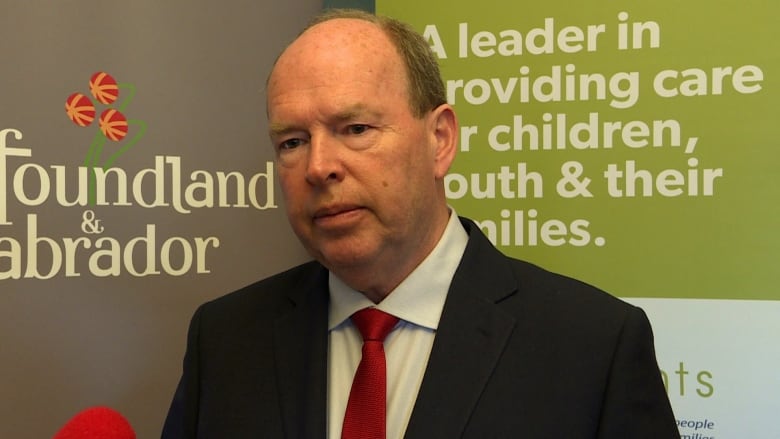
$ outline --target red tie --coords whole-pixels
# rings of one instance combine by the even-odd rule
[[[342,439],[384,439],[386,435],[386,363],[383,343],[385,338],[397,322],[398,318],[373,308],[367,308],[356,312],[351,318],[353,322],[360,331],[363,337],[362,358],[355,374],[348,402],[342,430]]]

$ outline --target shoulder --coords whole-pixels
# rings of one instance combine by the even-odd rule
[[[327,293],[327,272],[323,266],[315,261],[310,261],[251,284],[201,305],[197,311],[198,315],[221,316],[231,319],[240,319],[242,315],[254,318],[278,314],[294,306],[297,301],[304,300],[310,295],[314,294]]]
[[[570,324],[579,321],[584,325],[602,327],[611,322],[613,327],[620,327],[629,315],[641,310],[627,303],[595,286],[562,274],[550,271],[532,263],[507,256],[497,250],[472,221],[463,218],[462,221],[469,235],[469,243],[461,267],[462,279],[470,278],[474,289],[479,285],[496,292],[487,292],[483,294],[498,294],[490,298],[501,303],[502,308],[509,311],[515,311],[525,316],[533,315],[550,320],[566,319]]]
[[[597,287],[576,279],[546,270],[537,266],[523,261],[511,260],[509,264],[517,278],[519,287],[515,298],[507,303],[508,307],[528,318],[529,314],[537,316],[534,320],[550,330],[564,336],[562,343],[567,336],[572,340],[611,340],[610,344],[616,343],[627,327],[640,326],[649,327],[649,323],[642,310]]]
[[[583,312],[589,310],[601,314],[627,311],[634,307],[609,293],[595,286],[563,274],[553,272],[528,262],[507,257],[507,264],[515,275],[517,282],[525,296],[567,308]]]

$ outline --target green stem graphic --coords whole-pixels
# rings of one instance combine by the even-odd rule
[[[86,157],[85,156],[84,164],[87,168],[88,176],[88,202],[91,206],[96,204],[96,176],[94,168],[98,165],[99,160],[102,150],[102,148],[106,140],[101,131],[98,129],[90,145],[90,147]]]
[[[102,166],[104,170],[110,168],[117,159],[126,152],[139,141],[141,137],[145,134],[147,127],[144,121],[136,120],[128,120],[128,125],[130,126],[135,125],[139,126],[139,130],[137,134],[123,145],[123,146],[108,158]]]
[[[107,169],[111,167],[116,160],[136,144],[145,133],[147,128],[145,122],[138,120],[128,120],[128,126],[135,125],[139,127],[138,132],[119,149],[115,152],[101,165],[100,162],[104,145],[107,139],[99,128],[94,136],[84,161],[84,166],[87,167],[88,177],[88,204],[92,205],[96,204],[96,184],[97,179],[96,175],[95,168],[99,166],[103,169]],[[119,102],[117,110],[122,113],[132,100],[136,92],[135,85],[127,83],[120,83],[117,88],[127,90],[125,99]]]
[[[119,89],[127,89],[128,93],[126,98],[120,103],[118,109],[120,112],[124,112],[124,110],[129,104],[132,100],[136,92],[135,86],[132,84],[126,83],[117,84]]]

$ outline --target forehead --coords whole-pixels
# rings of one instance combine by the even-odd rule
[[[327,58],[337,55],[345,56],[351,53],[355,54],[368,55],[372,53],[382,53],[386,55],[396,51],[389,38],[377,24],[365,20],[340,18],[326,21],[309,28],[287,47],[278,60],[277,67],[290,59],[295,59],[302,56],[311,57],[321,56]]]
[[[299,99],[309,99],[318,94],[336,95],[362,89],[385,93],[384,98],[392,97],[400,91],[406,97],[406,75],[400,55],[386,34],[375,24],[367,21],[354,19],[333,19],[319,24],[307,30],[284,51],[277,61],[268,81],[268,102],[270,111],[280,98],[289,98],[294,95]]]

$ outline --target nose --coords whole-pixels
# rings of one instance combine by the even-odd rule
[[[338,141],[328,134],[317,134],[312,136],[310,145],[306,170],[306,180],[313,185],[325,185],[335,183],[343,180],[345,172],[341,155],[341,149],[339,146]]]

